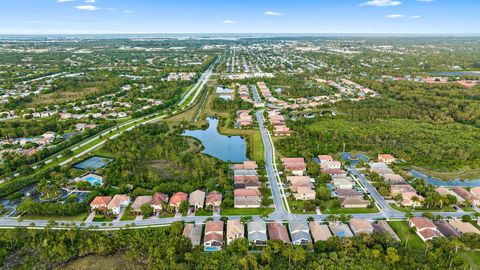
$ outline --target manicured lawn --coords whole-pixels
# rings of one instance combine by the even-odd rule
[[[23,219],[26,220],[50,220],[69,221],[83,221],[87,218],[88,214],[89,213],[84,213],[74,216],[29,216],[23,216]]]
[[[109,217],[106,217],[102,215],[96,215],[93,220],[93,222],[109,222],[113,221],[113,219]]]
[[[387,223],[389,223],[389,224],[399,237],[401,240],[403,245],[407,244],[408,246],[420,249],[423,248],[424,244],[422,240],[419,237],[408,225],[405,221],[392,221]]]
[[[400,207],[394,204],[390,204],[391,207],[396,210],[404,212],[410,212],[414,211],[425,212],[456,212],[456,210],[452,207],[447,205],[445,206],[441,209],[426,209],[418,208],[418,207],[414,209],[411,207]],[[470,210],[473,211],[473,209]],[[466,209],[465,211],[467,211]]]
[[[125,213],[124,213],[120,220],[123,221],[130,221],[135,220],[136,216],[137,215],[132,215]]]
[[[480,251],[460,251],[461,256],[467,261],[472,268],[473,269],[480,269]]]
[[[324,214],[353,214],[372,213],[377,213],[380,211],[375,207],[371,208],[331,208],[321,213]]]
[[[303,212],[303,208],[305,201],[294,201],[288,200],[288,201],[290,208],[291,212],[295,214],[316,214],[316,212],[315,210],[311,211],[307,211]]]
[[[222,208],[221,211],[221,215],[256,215],[265,216],[271,214],[274,210],[274,208]]]
[[[204,209],[197,209],[195,212],[195,216],[211,216],[213,215],[213,211]]]

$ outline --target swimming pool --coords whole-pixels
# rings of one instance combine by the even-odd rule
[[[96,185],[101,186],[103,183],[102,179],[100,179],[96,177],[92,176],[87,176],[89,177],[85,177],[84,180],[89,182],[92,186]]]

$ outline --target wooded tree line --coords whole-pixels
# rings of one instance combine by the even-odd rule
[[[173,131],[165,124],[149,124],[125,133],[117,139],[109,141],[105,144],[104,149],[116,157],[116,161],[103,170],[104,179],[109,185],[120,186],[130,184],[134,186],[149,189],[156,188],[165,193],[171,193],[179,191],[191,192],[197,189],[222,190],[230,185],[227,173],[228,171],[227,165],[215,159],[204,155],[199,152],[199,145],[196,141],[180,135],[178,131]]]
[[[457,239],[437,239],[428,244],[425,249],[419,249],[405,243],[396,243],[388,236],[384,234],[363,235],[358,237],[340,239],[336,237],[306,247],[294,246],[271,240],[260,252],[251,253],[246,239],[235,241],[221,252],[207,253],[200,248],[193,248],[188,238],[181,237],[182,223],[175,223],[169,228],[158,228],[112,231],[89,231],[76,229],[64,230],[38,230],[12,229],[0,231],[0,265],[7,269],[49,269],[77,258],[89,255],[104,256],[120,255],[132,264],[147,269],[470,269],[468,264],[461,255],[467,245],[473,249],[479,248],[479,235],[465,235]]]

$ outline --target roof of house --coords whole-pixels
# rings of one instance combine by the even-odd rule
[[[342,175],[346,174],[346,171],[345,171],[341,169],[334,169],[324,168],[326,169],[321,169],[321,172],[326,174],[337,175]]]
[[[211,191],[213,192],[209,192],[206,198],[206,204],[211,204],[217,202],[221,202],[222,200],[222,193],[221,193],[217,191]]]
[[[259,221],[251,221],[247,223],[248,237],[249,241],[267,241],[266,224],[266,222],[262,220],[257,220]]]
[[[320,241],[325,241],[332,236],[332,234],[330,230],[326,224],[320,224],[320,222],[316,221],[314,221],[309,223],[310,230],[312,235],[315,242]]]
[[[182,202],[187,200],[188,196],[189,195],[183,192],[177,192],[172,195],[169,202],[170,205],[176,205],[181,203]]]
[[[207,221],[205,225],[205,234],[213,232],[219,232],[223,233],[223,228],[224,224],[223,221]]]
[[[294,171],[305,171],[306,169],[306,164],[285,164],[284,166],[285,170]]]
[[[416,191],[411,185],[407,184],[402,184],[398,185],[391,185],[391,192],[392,194],[396,194],[406,192],[416,192]]]
[[[91,206],[100,205],[108,205],[112,198],[111,196],[96,196],[91,202],[90,204]]]
[[[248,197],[235,197],[234,200],[234,205],[238,207],[242,206],[259,207],[261,206],[261,201],[260,197],[256,197],[250,196]]]
[[[422,230],[417,231],[417,233],[421,234],[423,238],[429,240],[427,239],[432,239],[437,237],[441,237],[442,235],[441,233],[433,229],[427,228]]]
[[[318,155],[318,158],[321,162],[326,161],[333,161],[333,157],[330,155]]]
[[[390,154],[379,154],[378,157],[378,159],[382,159],[386,160],[390,159],[394,159],[394,156]]]
[[[450,223],[446,222],[443,220],[432,221],[437,227],[438,229],[444,236],[449,237],[456,237],[461,235],[460,232],[455,229]]]
[[[368,220],[362,219],[357,219],[355,218],[350,220],[350,226],[355,234],[364,233],[369,233],[373,232],[374,229],[372,225]]]
[[[301,187],[297,187],[296,190],[297,190],[296,193],[303,194],[316,194],[315,190],[314,190],[310,187],[305,187],[299,186]]]
[[[192,245],[196,246],[200,245],[201,241],[202,225],[199,225],[188,223],[184,225],[183,236],[187,237],[191,239]]]
[[[237,189],[235,190],[234,191],[234,195],[235,197],[240,196],[244,197],[251,196],[256,197],[260,197],[260,195],[261,195],[259,191],[254,189]]]
[[[152,199],[150,203],[153,205],[161,205],[166,202],[168,201],[168,195],[164,194],[160,192],[157,192],[153,194]]]
[[[343,178],[333,178],[333,181],[334,185],[353,185],[353,183],[350,179],[346,177],[341,177]]]
[[[474,226],[470,223],[461,221],[462,220],[455,220],[453,219],[448,221],[450,225],[451,225],[462,234],[469,233],[473,233],[480,234],[480,230],[479,230]]]
[[[403,177],[397,174],[393,174],[387,173],[382,175],[385,181],[392,182],[403,182],[406,180]]]
[[[452,188],[452,191],[459,195],[461,197],[466,200],[471,200],[478,199],[478,198],[462,187],[456,187]]]
[[[203,205],[205,200],[205,192],[200,190],[197,190],[190,193],[189,200],[190,205]]]
[[[358,206],[362,205],[366,206],[370,204],[370,201],[366,200],[362,199],[364,198],[352,197],[345,197],[340,200],[340,202],[342,206],[351,205],[358,205]]]
[[[287,164],[305,164],[305,162],[304,158],[281,158],[281,160],[284,165]]]
[[[312,179],[308,176],[287,176],[286,178],[288,182],[292,185],[301,186],[308,186],[313,187]]]
[[[289,235],[288,234],[287,227],[284,225],[280,223],[274,222],[266,224],[268,228],[269,238],[272,240],[279,240],[285,243],[290,243]]]
[[[471,193],[475,196],[480,197],[480,187],[475,187],[470,189],[470,193]]]
[[[412,217],[411,219],[410,217],[410,222],[419,230],[430,228],[435,229],[436,227],[434,223],[430,220],[426,218],[422,217]]]
[[[248,170],[242,169],[244,170],[234,170],[234,176],[245,175],[257,175],[257,171],[255,170]]]
[[[335,193],[336,193],[338,197],[354,197],[363,198],[363,194],[360,192],[354,189],[335,189]]]
[[[119,207],[119,205],[127,201],[129,201],[129,197],[126,195],[120,194],[116,194],[109,203],[108,206],[108,208],[114,208]]]
[[[381,232],[384,233],[388,233],[393,239],[397,241],[401,241],[397,234],[395,232],[388,223],[388,222],[384,220],[380,220],[375,223],[372,224],[372,227],[373,225],[375,231]]]
[[[304,240],[311,242],[312,240],[312,239],[309,232],[301,231],[290,232],[292,238],[292,242],[296,242]]]
[[[152,196],[137,196],[135,200],[132,205],[132,209],[136,211],[139,211],[141,206],[145,204],[150,204],[151,200],[152,200]]]
[[[226,232],[227,238],[237,237],[235,236],[239,235],[244,235],[244,225],[239,221],[241,220],[228,220],[227,223],[227,234]]]

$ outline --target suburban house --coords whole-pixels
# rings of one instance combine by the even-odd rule
[[[353,198],[363,198],[363,194],[360,192],[354,189],[335,189],[335,194],[340,198],[348,198],[346,197]]]
[[[329,228],[327,224],[321,224],[320,222],[316,221],[311,221],[313,222],[309,222],[309,226],[314,242],[323,241],[325,241],[329,239],[332,235]]]
[[[237,208],[257,208],[261,206],[261,194],[258,190],[250,189],[237,189],[235,190],[234,191],[234,207]]]
[[[227,240],[227,245],[228,245],[234,240],[244,238],[244,227],[243,223],[240,222],[240,220],[228,220],[227,223],[227,230],[226,234]]]
[[[333,161],[334,160],[332,156],[330,155],[318,155],[318,160],[319,158],[320,163],[329,162]]]
[[[117,194],[118,195],[115,195],[109,203],[107,207],[110,211],[111,210],[114,215],[116,215],[120,214],[120,212],[130,204],[130,198],[128,197],[130,196]]]
[[[233,171],[234,175],[234,177],[237,176],[257,176],[257,171],[253,169],[237,169]]]
[[[278,240],[283,242],[284,243],[290,243],[290,239],[288,233],[287,227],[283,224],[275,222],[273,222],[267,224],[269,237],[270,240]]]
[[[397,184],[404,183],[405,181],[405,179],[401,176],[397,174],[393,174],[387,173],[388,174],[383,174],[382,176],[385,182],[387,182],[391,184]]]
[[[333,177],[338,176],[345,177],[347,176],[347,172],[341,169],[321,169],[321,171],[322,173],[331,175]]]
[[[475,187],[470,189],[470,193],[479,198],[480,198],[480,187]]]
[[[399,242],[401,241],[397,234],[395,232],[388,223],[388,222],[384,220],[380,220],[375,223],[372,224],[372,227],[373,225],[375,231],[382,233],[386,233],[390,235],[393,239]]]
[[[306,170],[306,164],[304,160],[304,158],[281,158],[282,163],[284,168],[285,168],[285,171],[290,172],[294,175],[301,176],[305,174]]]
[[[190,193],[189,200],[189,205],[195,208],[196,209],[202,208],[204,207],[205,199],[205,192],[200,190],[193,191],[195,192]]]
[[[314,200],[316,196],[316,191],[309,187],[296,187],[297,190],[293,195],[296,201],[297,200],[303,200],[301,201],[310,200]]]
[[[474,226],[470,223],[461,221],[461,220],[452,219],[447,222],[459,232],[462,234],[470,233],[479,234],[480,236],[480,230],[479,230]]]
[[[112,199],[112,197],[110,196],[96,196],[92,201],[90,204],[90,207],[92,211],[98,209],[102,210],[106,210],[108,207],[108,205]]]
[[[235,189],[258,189],[261,187],[261,183],[258,176],[256,175],[237,175],[239,176],[234,176],[234,185]]]
[[[296,192],[296,189],[299,187],[305,187],[314,188],[314,180],[308,176],[286,176],[287,182],[288,182],[290,186],[290,190],[293,192]]]
[[[223,229],[224,225],[223,221],[208,221],[205,226],[204,247],[204,251],[218,251],[222,250],[223,240]]]
[[[451,190],[466,201],[470,203],[475,206],[480,204],[480,198],[471,193],[462,187],[455,187]]]
[[[415,192],[405,192],[401,194],[402,198],[401,204],[402,206],[411,207],[418,207],[422,205],[424,200],[424,197],[420,195]]]
[[[381,162],[388,164],[389,164],[395,161],[395,159],[393,155],[387,154],[379,154],[378,157],[378,161]]]
[[[235,170],[254,170],[258,169],[258,165],[257,165],[256,161],[252,161],[248,160],[246,161],[245,161],[241,164],[236,164],[232,165],[232,168]]]
[[[178,193],[174,193],[171,197],[169,203],[170,206],[175,207],[178,211],[178,209],[180,205],[183,201],[187,201],[188,197],[188,194],[183,192],[176,192]]]
[[[184,225],[183,235],[191,240],[193,246],[199,246],[201,243],[202,225],[200,224],[196,224],[188,223]]]
[[[439,231],[436,225],[428,219],[423,217],[412,217],[409,221],[409,225],[410,227],[414,227],[416,228],[416,232],[423,241],[431,240],[435,238],[443,236]]]
[[[464,204],[465,200],[456,193],[451,190],[444,187],[438,187],[434,190],[442,196],[446,196],[449,195],[454,196],[457,200],[457,204]]]
[[[393,198],[394,197],[399,194],[407,192],[416,192],[416,191],[411,185],[407,184],[400,184],[398,185],[391,185],[390,194]]]
[[[461,233],[454,227],[453,227],[450,223],[443,220],[436,220],[438,221],[433,221],[433,222],[437,227],[441,234],[445,236],[446,237],[457,237],[461,236]]]
[[[332,232],[334,236],[341,237],[353,237],[353,234],[348,225],[343,223],[338,222],[334,222],[329,224],[329,227]]]
[[[370,163],[369,164],[371,173],[372,172],[374,172],[382,176],[382,175],[389,174],[395,174],[392,169],[390,169],[386,163],[380,162],[372,162]]]
[[[336,176],[332,178],[333,180],[333,184],[335,189],[352,189],[354,185],[351,179],[347,177],[337,176]]]
[[[221,195],[223,194],[217,191],[211,191],[213,192],[209,192],[206,197],[206,207],[211,206],[215,208],[221,206],[223,196]]]
[[[370,205],[370,201],[366,200],[365,200],[362,198],[351,197],[348,197],[340,199],[340,204],[342,208],[366,208]]]
[[[152,196],[138,196],[134,201],[131,207],[133,208],[131,209],[137,213],[137,214],[141,214],[141,209],[140,209],[142,205],[146,204],[150,205],[150,204],[152,200]]]
[[[350,223],[350,227],[352,231],[355,235],[366,234],[372,234],[374,230],[374,228],[371,223],[367,220],[363,219],[351,219],[349,223]]]
[[[265,221],[261,220],[255,220],[257,221],[252,221],[248,222],[247,226],[248,234],[248,239],[251,244],[257,246],[265,246],[267,242],[267,230]]]
[[[341,162],[339,161],[325,161],[320,163],[321,169],[341,169]]]
[[[150,203],[151,207],[153,208],[155,212],[158,212],[162,210],[165,203],[166,204],[168,201],[168,195],[158,192],[157,192],[153,194],[152,199]]]
[[[307,245],[307,244],[312,242],[312,239],[310,235],[308,223],[304,221],[290,221],[289,225],[290,233],[292,239],[292,243],[296,245]]]

